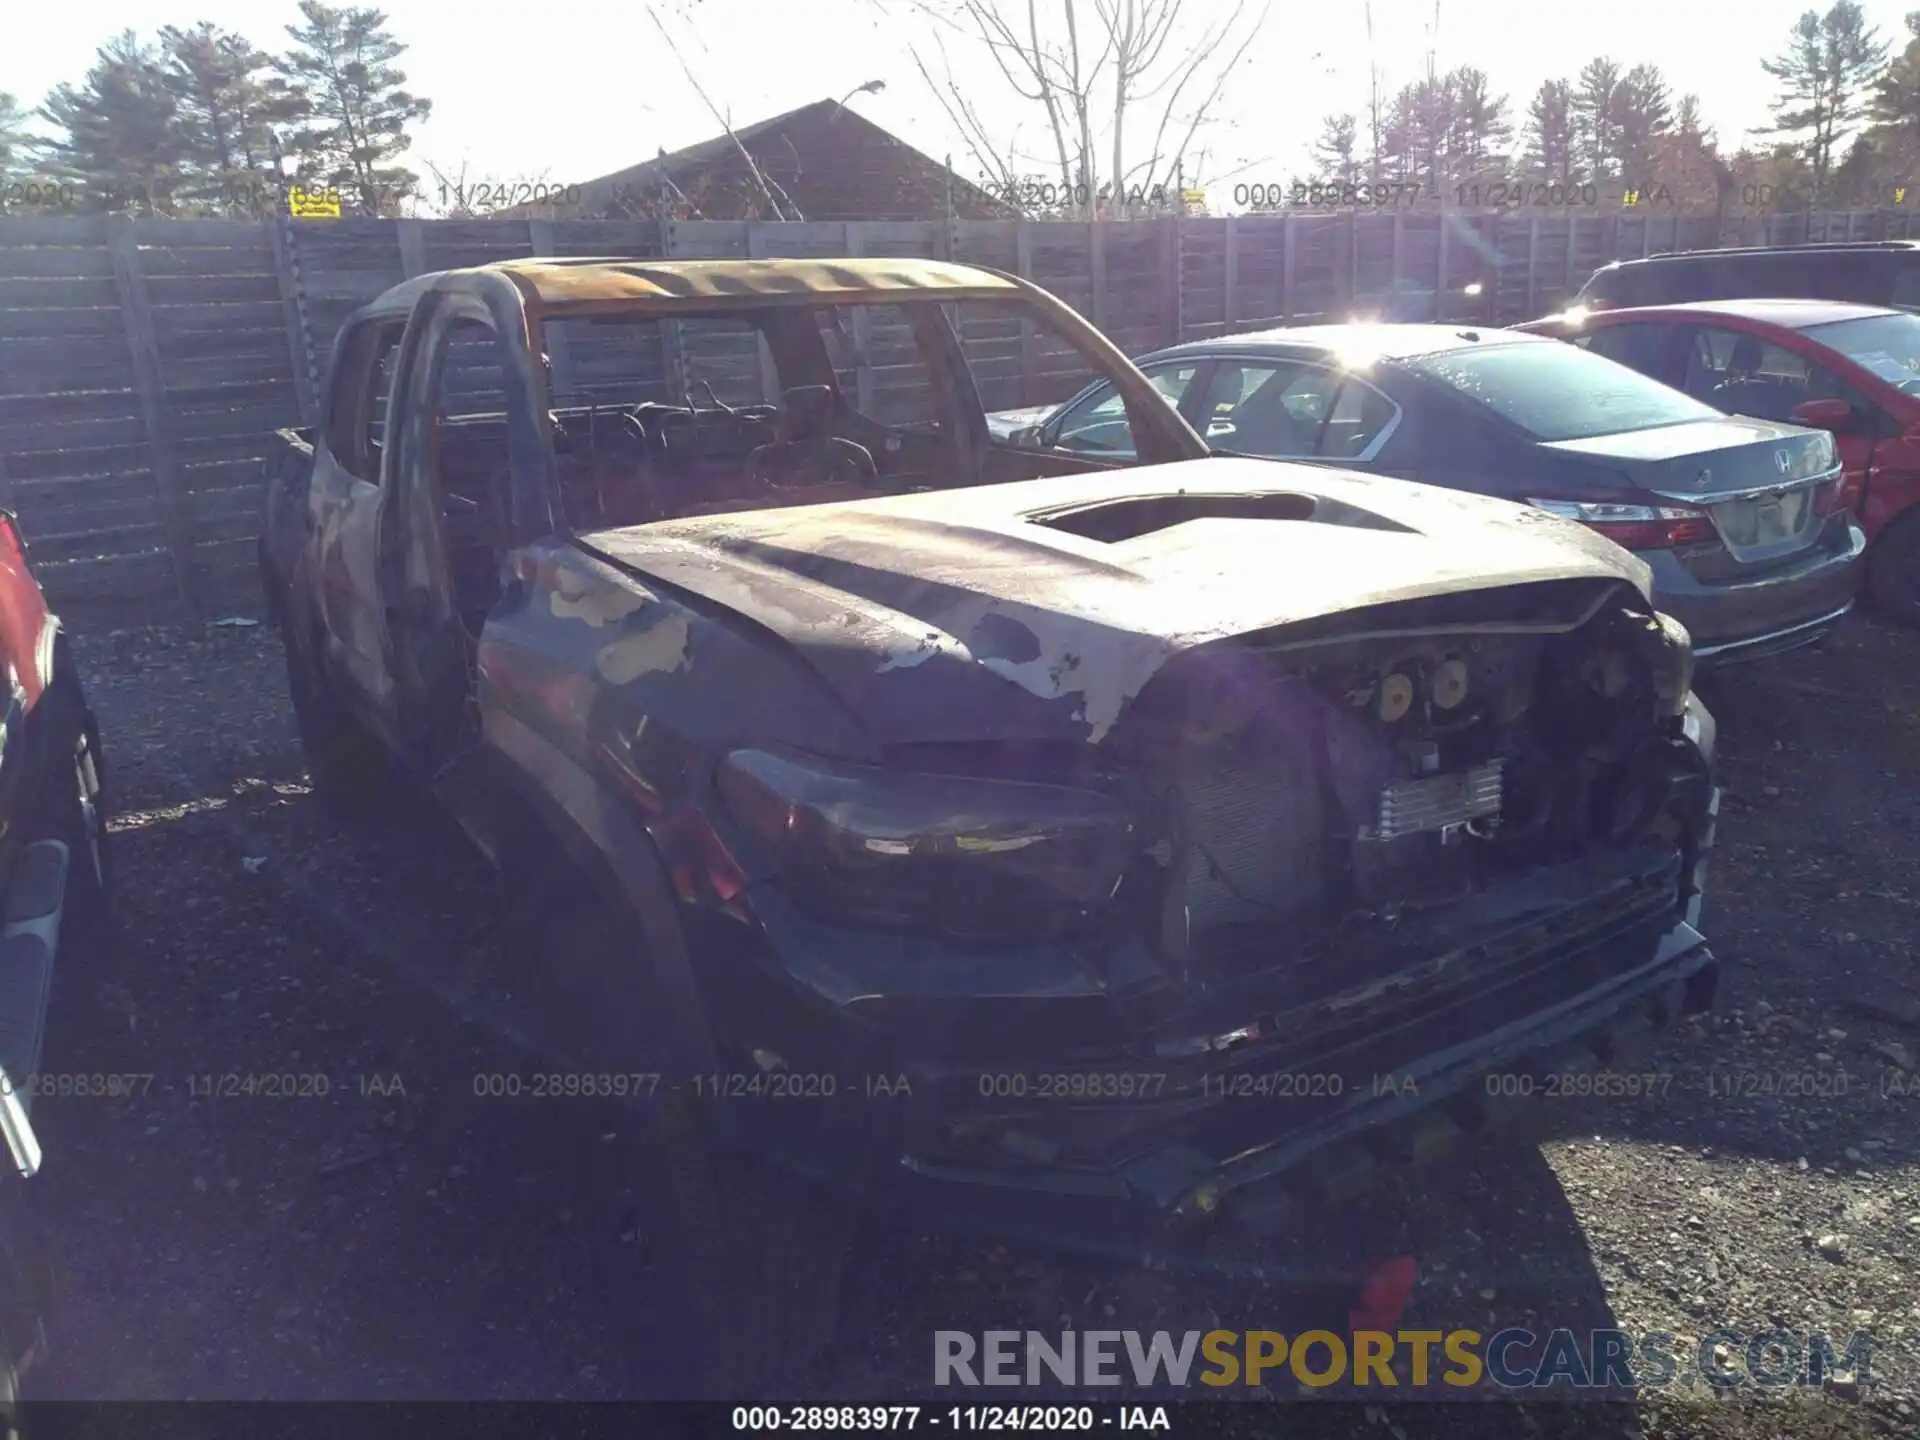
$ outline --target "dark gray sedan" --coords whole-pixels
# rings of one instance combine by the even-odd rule
[[[1390,324],[1305,327],[1223,337],[1157,351],[1136,362],[1218,452],[1335,465],[1520,501],[1588,525],[1636,554],[1652,568],[1658,603],[1691,631],[1699,660],[1712,663],[1785,651],[1824,638],[1851,607],[1860,584],[1864,538],[1842,496],[1842,473],[1832,437],[1824,431],[1730,416],[1606,358],[1537,335],[1437,325]],[[1110,387],[1099,383],[1037,421],[1034,412],[1006,412],[989,423],[1062,451],[1129,457],[1132,443],[1124,406]]]

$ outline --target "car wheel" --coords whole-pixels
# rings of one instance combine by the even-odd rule
[[[1909,625],[1920,626],[1920,507],[1915,507],[1896,519],[1876,540],[1869,559],[1868,579],[1875,601],[1886,614]]]
[[[664,1019],[669,1009],[648,979],[638,920],[585,879],[553,886],[540,923],[542,962],[533,969],[546,988],[611,964],[616,975],[573,1024],[579,1044],[567,1048],[593,1067],[660,1074],[653,1101],[633,1110],[635,1129],[620,1160],[638,1242],[609,1257],[607,1280],[645,1308],[650,1329],[664,1317],[683,1398],[735,1398],[773,1387],[803,1369],[832,1340],[838,1317],[842,1277],[857,1215],[852,1201],[739,1146],[723,1142],[712,1107],[691,1093],[692,1065]],[[620,1274],[624,1254],[647,1266],[644,1273]],[[591,987],[573,985],[577,997]]]
[[[57,810],[59,837],[67,843],[70,855],[64,913],[73,944],[63,943],[62,949],[97,950],[111,943],[115,935],[112,851],[106,824],[104,759],[93,714],[89,710],[85,714],[70,764],[54,781],[65,792]]]
[[[61,904],[60,953],[62,959],[100,955],[111,945],[115,932],[111,905],[112,891],[111,850],[105,824],[104,765],[94,718],[76,692],[71,700],[79,716],[79,725],[70,750],[53,758],[37,783],[38,791],[27,827],[33,838],[57,839],[67,847],[68,861]]]
[[[296,727],[315,793],[332,809],[345,816],[366,816],[378,813],[391,795],[391,767],[382,745],[332,699],[308,652],[290,627],[281,628],[290,696]]]

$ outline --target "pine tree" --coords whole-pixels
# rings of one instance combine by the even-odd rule
[[[1571,96],[1570,111],[1574,133],[1574,158],[1589,180],[1602,181],[1612,178],[1617,173],[1618,137],[1616,92],[1622,80],[1619,65],[1608,57],[1597,57],[1585,65],[1580,72]]]
[[[1682,96],[1674,107],[1671,125],[1653,143],[1649,175],[1644,179],[1643,186],[1657,185],[1665,189],[1667,201],[1676,214],[1722,213],[1733,200],[1734,174],[1719,154],[1713,132],[1704,126],[1697,95]]]
[[[1375,174],[1371,177],[1375,183],[1404,184],[1414,180],[1415,157],[1419,148],[1417,102],[1410,84],[1388,100],[1380,133],[1378,154],[1373,167]]]
[[[310,107],[304,121],[294,130],[291,146],[302,178],[339,186],[364,214],[395,214],[400,198],[414,190],[418,177],[392,161],[412,144],[406,126],[429,115],[432,103],[404,90],[405,74],[393,64],[407,48],[387,32],[387,16],[377,9],[329,6],[321,0],[299,0],[305,25],[287,27],[294,46],[275,64],[287,81],[306,95]]]
[[[184,153],[178,195],[210,210],[251,209],[259,202],[277,204],[277,176],[271,159],[273,129],[286,129],[302,117],[306,108],[305,96],[271,71],[272,59],[239,34],[219,32],[211,23],[203,22],[188,30],[165,26],[159,33]]]
[[[1318,168],[1316,175],[1343,185],[1356,183],[1359,171],[1357,154],[1358,132],[1357,118],[1353,114],[1328,115],[1323,119],[1321,133],[1313,146],[1313,158]]]
[[[1625,73],[1614,90],[1611,116],[1613,139],[1621,175],[1628,188],[1640,188],[1649,183],[1659,142],[1672,128],[1671,92],[1659,67],[1640,63]]]
[[[1487,74],[1472,66],[1460,66],[1446,78],[1452,94],[1451,128],[1446,144],[1450,159],[1451,181],[1461,181],[1482,175],[1497,167],[1511,136],[1507,97],[1492,95]]]
[[[1920,10],[1904,17],[1909,37],[1900,55],[1894,58],[1874,84],[1871,100],[1872,137],[1876,145],[1896,167],[1907,168],[1920,156]]]
[[[1854,0],[1838,0],[1823,16],[1807,10],[1793,26],[1786,49],[1774,59],[1761,62],[1767,73],[1782,84],[1781,94],[1774,104],[1776,134],[1785,136],[1806,161],[1816,205],[1826,200],[1835,159],[1865,107],[1867,87],[1886,60],[1888,47],[1866,23],[1862,9]]]
[[[1566,80],[1548,80],[1543,82],[1529,103],[1527,111],[1525,153],[1529,168],[1538,173],[1543,182],[1564,185],[1572,182],[1580,173],[1575,160],[1575,128],[1572,87]]]
[[[6,92],[0,92],[0,181],[9,180],[24,166],[28,153],[33,147],[25,128],[28,117],[18,104],[14,96]]]
[[[61,84],[51,92],[40,113],[63,132],[44,144],[51,171],[78,186],[87,208],[151,215],[174,213],[174,188],[183,157],[174,96],[161,71],[157,53],[128,30],[98,49],[95,62],[82,85]]]
[[[1449,77],[1431,77],[1404,85],[1392,101],[1383,146],[1389,159],[1389,180],[1401,183],[1416,183],[1428,188],[1442,184],[1448,171],[1448,138],[1454,126],[1455,101]]]

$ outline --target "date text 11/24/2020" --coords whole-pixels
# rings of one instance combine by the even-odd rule
[[[771,1433],[847,1433],[934,1430],[962,1431],[1146,1431],[1166,1434],[1174,1430],[1166,1405],[968,1405],[944,1407],[827,1404],[823,1405],[744,1405],[731,1408],[731,1428],[736,1432]]]
[[[1593,184],[1509,181],[1465,183],[1442,188],[1429,182],[1294,181],[1235,184],[1230,195],[1236,209],[1267,211],[1289,208],[1434,208],[1446,201],[1457,209],[1494,210],[1534,207],[1557,208],[1592,208],[1602,203],[1599,188]],[[1657,196],[1650,192],[1628,192],[1619,198],[1625,207],[1654,202]]]

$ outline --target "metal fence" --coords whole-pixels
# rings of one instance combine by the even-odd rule
[[[351,310],[407,276],[516,256],[749,257],[872,255],[955,259],[1019,273],[1061,296],[1131,352],[1228,331],[1354,317],[1510,324],[1560,306],[1595,268],[1613,259],[1718,244],[1902,237],[1911,231],[1907,211],[1817,213],[1739,222],[1650,215],[1316,214],[1110,222],[679,222],[370,220],[245,222],[114,218],[0,218],[0,502],[18,513],[45,588],[56,607],[117,622],[254,610],[259,597],[251,563],[275,429],[312,422],[335,333]]]

